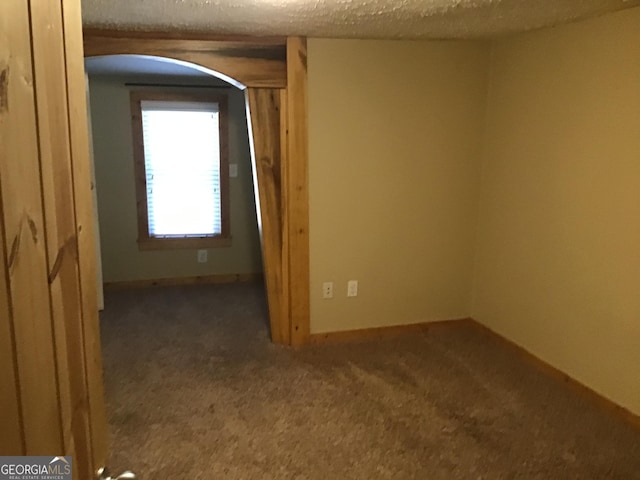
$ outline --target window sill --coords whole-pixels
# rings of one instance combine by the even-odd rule
[[[216,236],[214,237],[184,238],[142,238],[137,241],[139,250],[162,250],[185,249],[223,248],[231,247],[232,243],[230,236]]]

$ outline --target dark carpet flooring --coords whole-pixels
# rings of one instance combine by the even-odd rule
[[[298,479],[546,479],[640,479],[640,433],[522,361],[500,343],[473,328],[433,328],[428,333],[360,343],[312,346],[297,350],[269,344],[264,291],[258,285],[227,285],[144,289],[107,292],[106,308],[101,317],[107,399],[112,438],[111,471],[133,469],[141,480]]]

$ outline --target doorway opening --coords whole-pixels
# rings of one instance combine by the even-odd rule
[[[164,57],[172,61],[189,62],[245,90],[250,142],[252,147],[252,162],[257,191],[256,206],[261,237],[272,341],[276,343],[300,345],[308,341],[310,328],[309,309],[309,240],[307,106],[307,60],[306,39],[298,37],[249,38],[215,37],[193,33],[132,32],[88,29],[84,31],[84,57],[124,54]]]
[[[165,59],[130,55],[113,55],[86,59],[88,82],[95,180],[98,207],[96,213],[99,221],[98,250],[103,261],[97,282],[110,288],[161,285],[177,285],[260,281],[262,277],[262,262],[244,95],[234,86],[199,69]],[[214,118],[223,120],[226,128],[212,130],[212,138],[221,132],[211,145],[220,148],[202,160],[188,161],[198,153],[188,150],[199,137],[193,137],[188,144],[182,142],[196,126],[185,127],[184,120],[156,136],[159,143],[174,131],[176,143],[182,144],[174,153],[165,152],[172,145],[170,141],[158,146],[157,151],[139,152],[144,135],[148,135],[151,124],[137,126],[132,98],[143,95],[166,98],[219,99],[224,101],[224,109]],[[221,223],[221,216],[225,223],[226,236],[162,235],[152,238],[150,249],[147,226],[163,223],[172,228],[171,222],[195,223],[194,228]],[[144,172],[145,159],[155,159],[155,172]],[[146,194],[157,201],[147,203]],[[184,104],[191,110],[194,105]]]
[[[145,451],[155,449],[146,432],[156,427],[156,435],[165,443],[191,423],[194,414],[182,399],[193,395],[210,396],[220,381],[210,377],[220,376],[246,351],[259,351],[269,346],[269,325],[265,290],[262,280],[263,268],[244,93],[227,82],[187,66],[148,57],[108,56],[87,59],[89,120],[93,148],[94,192],[97,202],[98,259],[102,258],[100,286],[106,284],[105,309],[100,315],[105,385],[109,428],[114,440],[109,465],[117,471],[127,468],[143,472],[152,469],[142,461]],[[205,128],[210,128],[211,115],[217,121],[217,145],[227,144],[216,155],[217,168],[208,168],[187,179],[189,189],[212,187],[206,194],[215,195],[223,183],[221,175],[227,175],[230,234],[221,247],[185,248],[144,248],[139,239],[140,202],[136,190],[140,175],[136,170],[135,155],[135,99],[143,94],[150,97],[216,99],[220,107],[214,112],[207,111]],[[155,178],[146,178],[145,188],[163,188]],[[187,159],[174,152],[181,167],[187,167]],[[149,205],[146,214],[161,216]],[[179,169],[170,171],[170,176],[181,176]],[[209,175],[201,186],[198,176]],[[188,105],[187,111],[198,110],[197,106]],[[189,137],[189,131],[182,131],[181,137]],[[150,152],[161,157],[166,152]],[[225,154],[227,164],[221,168]],[[151,165],[158,171],[163,166]]]
[[[84,58],[107,55],[130,54],[161,57],[191,63],[214,72],[220,72],[245,91],[250,142],[252,147],[251,159],[257,187],[256,204],[268,301],[270,330],[273,342],[288,345],[302,345],[309,339],[309,248],[307,111],[306,40],[300,37],[254,38],[213,37],[202,33],[131,32],[96,29],[84,29]],[[97,379],[90,397],[92,405],[92,428],[94,439],[94,464],[104,465],[108,454],[107,427],[102,400],[101,379]],[[91,201],[85,193],[83,204],[87,205]],[[96,354],[94,361],[100,366],[100,356]]]

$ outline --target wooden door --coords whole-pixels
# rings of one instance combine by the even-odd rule
[[[84,78],[80,0],[37,1],[1,0],[0,7],[0,378],[3,386],[0,398],[0,455],[73,455],[74,478],[90,479],[98,466],[104,465],[108,451],[97,306],[95,249]]]

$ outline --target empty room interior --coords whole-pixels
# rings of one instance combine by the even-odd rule
[[[83,0],[83,26],[88,31],[166,32],[170,39],[201,35],[305,38],[307,167],[304,173],[306,228],[308,276],[300,279],[308,293],[306,332],[294,343],[298,325],[291,319],[290,341],[276,341],[274,297],[296,308],[296,276],[291,273],[287,290],[273,285],[263,211],[269,200],[256,169],[265,167],[252,125],[251,90],[196,64],[139,56],[98,56],[86,59],[97,205],[98,245],[105,300],[100,325],[109,444],[108,466],[116,473],[131,469],[141,479],[611,479],[640,479],[640,0],[623,0],[382,2],[244,1],[235,3]],[[154,235],[152,189],[160,189],[160,169],[150,173],[145,112],[156,108],[156,97],[136,102],[137,92],[167,95],[168,100],[197,95],[214,107],[222,142],[215,180],[221,226],[208,237],[224,237],[221,243],[153,243],[172,234]],[[300,258],[285,254],[295,240],[282,225],[283,254],[293,273]],[[195,188],[195,176],[163,200],[173,204]],[[277,208],[294,218],[297,206],[292,187]],[[287,177],[268,179],[284,190]],[[175,222],[191,216],[183,207]],[[199,205],[189,212],[209,212]]]

